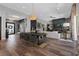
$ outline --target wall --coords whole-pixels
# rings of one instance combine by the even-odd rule
[[[6,31],[5,26],[6,19],[5,21],[6,15],[5,14],[6,12],[5,11],[1,9],[1,6],[0,9],[0,15],[2,19],[1,20],[1,39],[3,40],[7,39],[4,37],[6,36],[5,33],[6,35],[5,29]]]

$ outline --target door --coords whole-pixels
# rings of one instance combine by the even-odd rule
[[[0,41],[1,39],[1,16],[0,18]]]

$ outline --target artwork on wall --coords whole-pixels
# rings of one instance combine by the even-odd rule
[[[51,24],[47,24],[47,31],[53,31],[53,25]]]
[[[8,34],[14,34],[15,32],[15,24],[13,23],[7,22],[7,28]]]

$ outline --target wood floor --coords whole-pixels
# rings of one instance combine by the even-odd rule
[[[0,56],[67,56],[74,55],[74,51],[73,44],[72,42],[68,42],[54,39],[47,39],[46,44],[47,42],[47,46],[43,48],[37,47],[39,46],[34,46],[30,43],[29,43],[23,39],[20,39],[18,35],[11,35],[10,34],[9,39],[1,41],[0,42]]]

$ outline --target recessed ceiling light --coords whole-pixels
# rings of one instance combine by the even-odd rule
[[[57,8],[58,11],[60,8]]]
[[[22,8],[26,8],[24,5]]]

